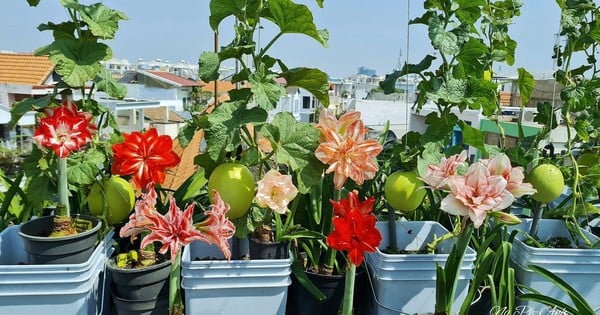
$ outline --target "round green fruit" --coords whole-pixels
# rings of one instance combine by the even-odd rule
[[[208,184],[209,200],[213,203],[215,202],[214,193],[215,189],[226,204],[227,202],[230,206],[230,210],[226,214],[231,219],[235,219],[243,216],[248,210],[253,200],[256,186],[253,176],[246,166],[234,163],[223,163],[216,167],[211,174],[208,180]]]
[[[384,195],[389,205],[394,209],[406,212],[413,211],[421,204],[427,191],[423,188],[424,185],[422,181],[418,179],[417,174],[414,172],[396,171],[387,177],[384,187]]]
[[[547,203],[556,199],[561,195],[564,188],[564,178],[562,173],[559,168],[551,164],[540,164],[532,170],[532,171],[527,177],[527,181],[532,184],[533,188],[538,191],[531,197],[538,202]]]
[[[600,163],[600,154],[589,152],[585,153],[584,153],[577,159],[578,169],[580,174],[584,176],[589,174],[590,168]]]
[[[106,220],[109,225],[114,225],[123,221],[128,217],[135,204],[135,193],[131,184],[124,179],[118,176],[114,176],[93,184],[87,197],[87,201],[90,212],[94,215],[101,216],[106,205]]]

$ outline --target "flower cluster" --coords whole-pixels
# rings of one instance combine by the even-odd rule
[[[124,134],[124,142],[113,145],[115,160],[111,170],[115,173],[121,175],[133,175],[133,181],[139,189],[141,184],[145,184],[145,192],[135,204],[135,212],[130,215],[128,223],[120,231],[120,236],[134,238],[139,234],[145,231],[151,232],[142,239],[141,249],[155,241],[163,243],[158,253],[164,254],[170,249],[171,259],[175,260],[182,246],[186,246],[194,240],[198,240],[219,246],[227,259],[231,257],[228,240],[235,232],[234,224],[224,216],[230,207],[223,202],[219,194],[215,192],[215,203],[205,214],[208,218],[194,226],[193,220],[194,204],[191,204],[183,211],[177,206],[174,196],[169,196],[169,209],[167,214],[163,215],[158,212],[156,208],[157,195],[155,185],[164,181],[166,168],[176,166],[181,159],[172,149],[172,139],[167,136],[159,136],[156,128],[152,128],[145,133],[135,132],[128,134]]]
[[[348,193],[347,199],[342,199],[339,201],[331,201],[334,211],[334,216],[333,221],[334,229],[327,237],[326,242],[332,249],[347,251],[349,261],[356,266],[360,266],[364,258],[364,252],[374,252],[381,241],[382,237],[380,232],[376,227],[376,217],[372,213],[374,202],[374,197],[370,197],[361,203],[356,190]]]
[[[440,208],[450,214],[469,217],[476,228],[480,227],[484,221],[488,212],[506,209],[519,197],[533,194],[537,191],[528,183],[523,182],[524,176],[522,167],[512,167],[509,158],[504,154],[499,154],[490,159],[483,159],[466,167],[466,152],[447,158],[443,158],[439,165],[429,165],[422,179],[431,188],[449,192],[441,202]],[[461,174],[461,167],[466,168],[465,172]]]
[[[61,106],[54,108],[47,108],[45,111],[46,116],[40,120],[39,127],[35,130],[33,138],[40,145],[52,149],[59,158],[65,158],[73,151],[79,150],[84,146],[91,141],[92,137],[96,132],[97,128],[92,122],[93,116],[86,112],[80,112],[74,102],[69,97],[62,102]]]
[[[174,198],[170,195],[169,212],[165,215],[160,214],[156,209],[156,202],[157,194],[151,182],[146,189],[146,193],[136,202],[135,212],[131,214],[129,221],[120,231],[120,237],[129,237],[133,238],[145,231],[152,232],[143,238],[140,247],[144,248],[156,240],[163,244],[158,253],[164,254],[170,249],[171,260],[174,260],[182,247],[188,245],[194,240],[198,240],[217,245],[224,254],[226,258],[230,259],[231,253],[227,239],[233,236],[235,229],[232,222],[224,216],[228,209],[221,199],[218,193],[215,193],[216,202],[211,209],[205,212],[208,218],[195,226],[192,219],[195,204],[190,204],[183,212],[178,208]]]

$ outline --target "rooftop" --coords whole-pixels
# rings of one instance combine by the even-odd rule
[[[46,80],[52,73],[54,69],[54,65],[47,56],[35,56],[31,54],[21,53],[0,53],[0,83],[6,83],[28,85],[36,86],[37,85],[43,85]]]

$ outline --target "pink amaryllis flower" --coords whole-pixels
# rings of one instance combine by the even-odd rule
[[[129,221],[121,228],[119,234],[121,238],[130,237],[132,241],[142,232],[148,230],[152,224],[152,221],[148,218],[158,214],[156,207],[156,202],[157,194],[154,188],[154,183],[149,183],[146,188],[146,192],[142,194],[139,200],[135,202],[134,211],[129,217]]]
[[[180,161],[180,157],[172,150],[173,142],[169,136],[165,135],[159,135],[155,127],[144,133],[138,132],[124,133],[124,142],[112,145],[112,149],[114,153],[113,163],[111,169],[111,173],[125,176],[132,175],[134,184],[137,188],[145,187],[149,182],[158,183],[163,183],[165,179],[165,175],[166,169],[176,166]]]
[[[223,254],[225,258],[229,260],[231,257],[230,245],[228,241],[235,233],[235,225],[228,218],[226,214],[230,207],[227,203],[226,204],[215,189],[214,194],[215,201],[209,210],[205,211],[204,214],[208,217],[201,222],[200,222],[195,225],[197,229],[203,232],[203,238],[202,240],[208,243],[217,245]]]
[[[285,214],[288,205],[297,195],[298,191],[292,181],[292,177],[289,175],[285,175],[276,170],[272,169],[271,168],[257,184],[257,192],[255,198],[255,200],[260,207],[267,207],[280,214]]]
[[[456,154],[447,158],[445,157],[442,158],[439,165],[429,165],[426,170],[426,173],[422,180],[433,189],[438,189],[447,190],[447,179],[452,176],[456,174],[460,166],[464,166],[466,169],[467,152],[463,150],[460,154]]]
[[[177,206],[174,197],[170,196],[169,211],[164,215],[157,213],[146,218],[152,222],[147,228],[152,232],[143,238],[140,246],[143,248],[152,243],[157,241],[163,244],[158,253],[165,254],[169,249],[171,257],[171,260],[174,261],[182,247],[187,245],[196,240],[204,240],[205,238],[201,231],[197,230],[194,225],[192,219],[194,208],[194,203],[190,204],[183,212]]]
[[[367,130],[361,120],[355,120],[346,128],[343,134],[339,133],[334,129],[329,126],[317,125],[322,137],[321,142],[315,152],[315,156],[322,162],[329,165],[326,171],[327,174],[334,172],[334,185],[335,189],[341,189],[349,177],[361,186],[366,179],[372,179],[376,174],[378,167],[375,159],[384,147],[375,140],[366,140]]]
[[[499,175],[491,175],[489,169],[482,163],[478,162],[471,165],[464,176],[456,175],[448,178],[447,182],[450,192],[442,201],[440,207],[444,211],[453,215],[468,216],[473,221],[475,229],[480,227],[486,217],[487,211],[504,209],[510,206],[514,202],[515,198],[506,188],[507,182],[505,178]]]
[[[78,150],[89,142],[90,142],[93,134],[96,130],[96,126],[91,122],[92,116],[87,113],[82,112],[78,112],[77,107],[74,102],[67,100],[59,107],[46,110],[46,117],[41,119],[39,127],[35,130],[33,138],[40,145],[53,150],[59,158],[65,158],[73,151]]]
[[[518,198],[527,195],[531,195],[536,193],[536,191],[530,183],[523,183],[524,175],[522,167],[512,167],[510,160],[506,154],[497,154],[495,157],[481,161],[488,169],[492,175],[502,175],[507,182],[506,189],[512,193],[514,197]]]

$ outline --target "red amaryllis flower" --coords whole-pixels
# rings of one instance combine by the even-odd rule
[[[134,184],[138,189],[144,187],[150,182],[157,183],[163,183],[165,178],[165,173],[166,169],[176,166],[180,161],[180,157],[172,150],[173,141],[169,136],[165,135],[159,136],[156,128],[152,128],[143,134],[140,132],[124,133],[124,142],[111,146],[114,153],[114,162],[111,168],[112,174],[127,175],[133,175],[133,180]]]
[[[96,126],[91,123],[92,116],[87,113],[78,112],[75,103],[71,101],[66,101],[60,106],[46,111],[46,117],[40,120],[40,126],[34,131],[34,139],[40,145],[52,149],[58,157],[65,158],[73,151],[79,150],[83,146],[87,144],[91,139],[92,135],[96,130]]]
[[[358,193],[356,190],[349,192],[346,199],[342,199],[338,201],[330,201],[333,207],[334,211],[334,215],[339,216],[346,216],[348,211],[354,208],[358,210],[361,214],[366,215],[370,214],[372,211],[374,203],[374,197],[372,196],[361,202],[358,197]]]
[[[216,190],[214,190],[215,201],[210,210],[205,211],[204,213],[208,218],[196,225],[196,228],[203,232],[203,241],[204,241],[210,244],[216,244],[224,255],[226,259],[230,260],[231,256],[230,245],[228,241],[235,234],[235,225],[225,215],[230,208],[229,204],[225,203]]]
[[[326,241],[327,245],[334,249],[347,252],[349,261],[356,266],[360,266],[364,259],[364,252],[374,252],[381,241],[382,237],[379,231],[375,226],[376,222],[376,218],[373,214],[365,215],[361,214],[357,208],[353,208],[346,212],[346,216],[333,218],[334,231],[327,236]]]
[[[373,208],[374,201],[373,197],[368,198],[364,201],[360,201],[357,191],[353,191],[348,194],[347,199],[342,199],[338,202],[334,201],[330,201],[333,206],[335,216],[333,219],[334,231],[327,236],[326,241],[327,245],[334,249],[339,250],[347,251],[350,262],[357,266],[361,265],[364,258],[364,251],[373,252],[381,241],[382,237],[379,231],[375,226],[376,222],[376,217],[371,213]]]
[[[204,235],[194,227],[193,220],[194,203],[190,204],[183,212],[177,206],[174,198],[170,195],[170,204],[168,213],[164,216],[159,213],[146,218],[152,222],[147,228],[152,232],[143,238],[141,244],[142,249],[156,240],[164,245],[159,249],[159,253],[163,254],[170,249],[171,259],[174,261],[182,246],[186,246],[195,240],[201,240],[206,239]]]

